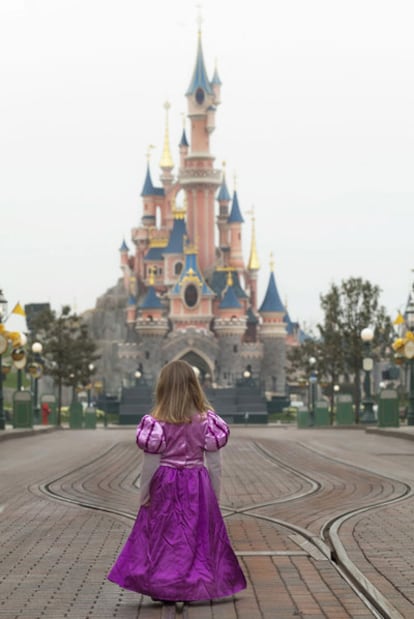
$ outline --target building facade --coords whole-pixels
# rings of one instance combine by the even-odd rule
[[[215,158],[210,149],[210,136],[215,129],[217,109],[221,102],[221,82],[216,69],[210,80],[204,63],[201,36],[199,31],[194,71],[186,92],[188,128],[184,127],[178,149],[175,167],[170,147],[169,128],[169,104],[165,104],[165,129],[163,150],[160,162],[160,186],[153,184],[149,157],[142,190],[142,218],[132,230],[130,243],[123,242],[120,248],[123,294],[118,291],[114,298],[118,318],[121,311],[119,300],[124,299],[125,330],[116,347],[116,371],[123,377],[133,378],[135,371],[153,384],[162,366],[171,360],[185,359],[199,370],[202,381],[214,387],[231,386],[247,372],[259,381],[263,392],[281,395],[285,393],[286,345],[296,339],[288,331],[292,324],[280,299],[272,266],[264,299],[259,303],[257,292],[259,266],[256,245],[254,216],[248,263],[243,258],[243,218],[236,189],[230,194],[227,184],[225,168],[215,168]]]

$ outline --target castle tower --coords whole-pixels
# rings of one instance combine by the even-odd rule
[[[184,266],[184,241],[187,236],[185,220],[186,209],[173,206],[172,213],[174,220],[173,225],[167,246],[163,249],[164,265],[164,285],[169,286],[175,284]]]
[[[198,253],[196,247],[189,243],[184,249],[185,260],[183,268],[175,284],[170,291],[168,296],[170,300],[170,311],[169,315],[173,328],[184,330],[193,327],[208,331],[213,317],[212,304],[214,294],[207,284],[198,263]]]
[[[185,164],[185,159],[188,153],[189,148],[189,144],[187,138],[185,128],[185,118],[184,116],[183,123],[183,129],[181,139],[179,144],[180,162],[180,170],[184,168]]]
[[[241,377],[244,366],[244,362],[241,355],[242,342],[246,327],[246,315],[244,309],[237,296],[234,287],[232,272],[229,270],[227,278],[227,285],[217,311],[217,315],[214,322],[214,330],[218,338],[220,352],[218,363],[219,378],[223,384],[232,384]]]
[[[136,356],[140,363],[145,364],[146,374],[152,376],[152,380],[155,380],[163,365],[162,352],[162,342],[168,330],[168,318],[164,316],[165,310],[160,298],[158,297],[154,286],[155,282],[154,276],[151,271],[149,278],[149,284],[146,295],[138,308],[138,318],[136,322],[136,329],[139,335],[139,354]]]
[[[216,190],[220,184],[221,173],[213,167],[214,158],[210,151],[210,135],[215,127],[215,111],[218,103],[213,87],[208,78],[204,62],[201,41],[201,30],[198,34],[198,47],[196,61],[192,78],[186,94],[188,106],[188,115],[191,125],[190,149],[184,161],[184,168],[180,170],[179,183],[186,191],[188,203],[187,227],[190,240],[199,245],[199,253],[198,258],[200,269],[204,272],[213,269],[215,261],[215,215],[214,210]]]
[[[241,214],[236,190],[234,190],[233,195],[232,208],[227,222],[229,231],[229,242],[230,250],[229,265],[238,270],[239,273],[244,273],[244,262],[242,248],[242,226],[244,220]]]
[[[260,329],[260,340],[263,345],[263,357],[261,371],[261,376],[265,384],[265,391],[285,395],[285,388],[286,378],[285,373],[286,351],[286,323],[284,322],[285,310],[281,301],[277,288],[274,275],[274,266],[272,257],[270,266],[271,272],[264,300],[258,311],[262,318],[262,323]]]
[[[221,170],[214,168],[214,157],[210,150],[210,136],[215,127],[215,112],[221,98],[221,82],[216,68],[211,82],[207,74],[199,31],[194,70],[186,95],[189,124],[188,135],[184,125],[178,146],[179,162],[178,178],[173,177],[174,164],[170,149],[169,104],[165,103],[165,126],[162,154],[160,160],[160,186],[155,186],[152,181],[148,149],[146,174],[142,190],[142,214],[140,222],[131,232],[136,253],[129,256],[126,242],[119,249],[125,296],[126,341],[119,345],[119,366],[111,369],[119,374],[131,372],[131,368],[142,367],[145,377],[155,379],[161,367],[170,360],[185,359],[200,370],[200,376],[210,380],[218,387],[234,386],[248,366],[255,378],[260,377],[269,392],[285,393],[285,353],[286,331],[285,312],[277,291],[273,268],[264,300],[258,311],[257,279],[260,266],[257,254],[255,220],[252,216],[252,235],[248,265],[244,264],[242,240],[243,221],[236,187],[231,197],[226,182],[226,166]]]
[[[217,198],[219,205],[219,213],[217,217],[217,223],[219,234],[219,247],[223,257],[223,266],[228,266],[229,258],[229,250],[230,252],[229,241],[228,226],[227,226],[229,215],[229,206],[231,199],[226,183],[225,170],[225,162],[223,162],[223,176],[222,181]]]

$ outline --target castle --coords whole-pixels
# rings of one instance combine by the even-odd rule
[[[214,168],[214,156],[210,151],[210,137],[215,128],[216,111],[220,103],[221,82],[216,68],[210,81],[204,63],[201,36],[199,31],[195,66],[186,94],[190,129],[188,133],[184,127],[178,149],[178,168],[175,173],[169,138],[169,103],[165,104],[166,119],[163,149],[160,164],[160,186],[155,186],[152,180],[149,157],[142,192],[142,216],[140,224],[132,230],[133,251],[123,242],[119,251],[124,291],[126,326],[122,343],[118,341],[116,369],[121,376],[144,376],[149,384],[153,383],[160,369],[167,361],[184,359],[197,369],[203,384],[214,387],[230,387],[243,377],[250,376],[260,383],[261,393],[285,395],[286,344],[295,343],[294,327],[279,296],[272,265],[265,297],[259,304],[257,291],[259,264],[256,245],[254,217],[252,213],[252,232],[248,264],[244,261],[242,243],[243,218],[236,188],[230,196],[224,169]]]

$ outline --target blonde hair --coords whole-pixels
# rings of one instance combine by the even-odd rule
[[[202,413],[212,408],[211,407],[201,387],[195,372],[191,365],[182,360],[170,362],[163,367],[160,373],[157,383],[155,393],[155,406],[152,412],[152,416],[156,419],[176,424],[190,422],[192,414],[196,412]]]

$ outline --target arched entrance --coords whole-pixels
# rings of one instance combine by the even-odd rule
[[[199,379],[202,384],[206,383],[210,383],[212,379],[210,368],[206,360],[194,351],[189,351],[180,357],[180,358],[199,370]]]

